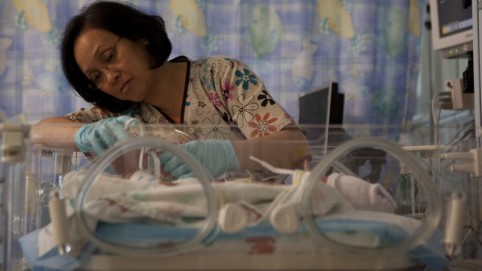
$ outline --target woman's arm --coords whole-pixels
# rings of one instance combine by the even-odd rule
[[[72,120],[67,117],[60,116],[56,117],[50,117],[42,120],[35,124],[31,127],[30,140],[31,144],[41,144],[50,147],[54,148],[67,149],[77,150],[74,140],[76,133],[82,124],[78,122]]]
[[[234,148],[239,162],[242,169],[255,170],[263,169],[263,167],[258,163],[249,158],[251,155],[259,159],[267,162],[276,167],[281,168],[293,169],[298,168],[303,168],[303,162],[307,159],[311,159],[311,149],[305,136],[300,129],[286,129],[271,135],[255,139],[241,140],[232,142]]]
[[[252,155],[271,164],[276,167],[293,169],[303,167],[303,162],[306,158],[311,159],[310,147],[305,136],[283,107],[273,99],[263,81],[244,63],[238,60],[224,57],[213,57],[210,71],[214,79],[218,96],[221,97],[223,106],[218,110],[225,110],[226,117],[234,123],[247,140],[232,141],[241,169],[256,170],[265,168],[249,158]],[[210,85],[204,87],[210,90]]]

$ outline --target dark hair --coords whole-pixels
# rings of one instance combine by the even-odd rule
[[[152,68],[157,68],[167,61],[172,51],[172,45],[167,34],[164,21],[160,16],[154,15],[150,15],[128,4],[110,1],[97,1],[83,8],[79,14],[71,18],[66,27],[63,36],[61,44],[61,58],[63,71],[68,81],[79,95],[86,101],[94,104],[98,107],[112,112],[119,113],[133,106],[136,103],[129,101],[122,101],[98,89],[88,88],[92,83],[82,72],[75,60],[73,49],[75,40],[82,31],[87,28],[92,28],[103,29],[113,33],[121,37],[136,41],[140,39],[145,39],[149,42],[145,49],[155,58],[155,64]]]

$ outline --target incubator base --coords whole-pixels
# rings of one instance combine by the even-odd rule
[[[327,252],[322,254],[310,255],[259,255],[247,256],[225,255],[187,255],[183,256],[154,258],[155,257],[136,257],[93,255],[82,270],[88,271],[117,270],[115,271],[150,270],[298,270],[341,270],[345,271],[382,270],[390,271],[413,270],[425,270],[419,265],[404,255],[398,255],[391,257],[358,255],[342,253]]]

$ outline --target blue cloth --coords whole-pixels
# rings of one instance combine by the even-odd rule
[[[181,242],[193,237],[198,233],[198,228],[179,227],[166,225],[128,223],[114,223],[100,222],[96,230],[98,236],[105,240],[117,243],[121,242],[123,243],[140,242],[144,243],[148,241],[153,243],[170,241],[175,242]],[[340,219],[317,219],[318,228],[322,234],[343,234],[347,236],[351,236],[357,233],[369,233],[379,238],[381,247],[388,245],[392,246],[400,243],[410,237],[404,230],[397,226],[389,223],[358,220]],[[246,230],[231,234],[220,231],[216,236],[216,240],[230,241],[235,240],[241,240],[246,237],[267,236],[277,238],[282,235],[272,227],[270,223],[261,223],[254,226],[248,227]],[[307,231],[301,225],[297,234]]]
[[[176,243],[185,242],[192,238],[198,233],[198,229],[163,225],[128,223],[113,223],[99,222],[96,231],[97,236],[105,241],[110,241],[116,244],[140,244],[153,246],[157,244]],[[324,234],[344,234],[348,235],[358,232],[368,232],[379,237],[381,246],[388,245],[393,246],[406,240],[409,236],[404,230],[394,224],[384,222],[349,219],[321,219],[316,220],[319,230]],[[53,249],[45,255],[38,255],[38,230],[21,237],[20,242],[25,255],[34,271],[53,271],[62,270],[67,271],[74,270],[80,266],[92,252],[93,248],[89,245],[76,259],[58,255],[57,249]],[[409,257],[423,264],[431,271],[441,271],[448,267],[449,263],[443,254],[442,238],[440,232],[436,231],[428,241],[408,252]],[[246,228],[246,230],[232,234],[225,233],[221,231],[216,232],[205,241],[205,245],[209,245],[213,242],[242,240],[249,237],[267,237],[278,238],[282,235],[274,229],[269,223],[262,223]],[[297,234],[303,234],[305,229],[301,228]]]
[[[25,257],[29,263],[32,271],[65,271],[78,270],[93,252],[95,248],[94,246],[88,244],[77,257],[72,257],[59,255],[57,248],[52,249],[43,255],[38,255],[39,249],[38,238],[41,230],[38,229],[20,238],[19,241]]]
[[[165,243],[169,241],[176,243],[186,241],[194,236],[198,233],[198,229],[188,228],[182,228],[173,226],[145,224],[118,224],[101,222],[97,228],[97,234],[103,239],[117,243],[138,243],[154,245],[156,243]],[[345,234],[349,235],[358,232],[370,233],[379,237],[380,242],[380,246],[395,246],[410,237],[407,233],[399,227],[393,224],[381,222],[341,219],[318,219],[317,224],[320,232],[324,234]],[[426,243],[418,246],[407,253],[409,257],[425,265],[429,271],[443,271],[449,266],[449,262],[443,252],[442,237],[440,231],[435,231]],[[230,234],[219,231],[215,237],[214,242],[219,241],[228,241],[241,240],[248,237],[267,237],[277,238],[281,236],[269,223],[262,223],[237,233]],[[298,234],[304,230],[301,228]]]
[[[194,236],[198,233],[198,229],[186,228],[182,228],[173,226],[144,224],[118,224],[101,222],[98,226],[97,233],[103,239],[117,243],[144,243],[148,242],[152,245],[156,243],[164,243],[168,241],[175,243],[186,241]],[[320,232],[324,234],[345,234],[349,235],[358,232],[370,233],[379,237],[381,246],[393,246],[404,241],[409,237],[407,233],[400,228],[393,224],[381,222],[343,219],[318,219],[317,224]],[[414,259],[425,265],[429,271],[443,271],[449,266],[449,262],[445,257],[443,252],[442,237],[440,231],[435,231],[434,233],[425,244],[420,245],[407,253],[413,259]],[[266,236],[277,238],[281,236],[269,223],[262,223],[243,231],[233,234],[225,233],[221,231],[216,235],[214,242],[219,241],[226,241],[241,240],[248,237]],[[304,230],[300,228],[300,233]]]
[[[445,256],[443,241],[443,234],[439,231],[435,231],[432,235],[427,241],[425,245],[421,245],[415,248],[408,253],[411,257],[415,258],[426,266],[428,270],[433,271],[446,271],[450,263],[448,259]]]

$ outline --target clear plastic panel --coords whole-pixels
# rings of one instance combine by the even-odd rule
[[[32,157],[30,161],[30,170],[26,177],[35,185],[36,193],[36,198],[35,210],[33,214],[35,218],[33,227],[40,228],[45,226],[50,222],[50,218],[48,208],[48,204],[51,192],[57,189],[62,189],[63,179],[66,174],[77,169],[81,154],[76,153],[72,150],[50,148],[42,145],[35,145],[31,147]]]
[[[7,173],[6,167],[6,163],[0,162],[0,217],[0,231],[1,235],[0,250],[0,263],[3,269],[5,269],[5,254],[7,250],[6,246],[5,241],[7,235],[6,222],[6,207],[5,203],[6,195],[6,177],[7,179],[6,171]],[[3,139],[3,133],[0,133],[0,143]],[[3,161],[2,156],[4,155],[0,151],[0,161]],[[0,110],[0,114],[4,114],[3,111]]]
[[[332,127],[328,130],[323,127],[303,127],[309,132],[319,128],[321,137],[312,137],[310,144],[313,148],[314,156],[321,158],[315,164],[313,159],[310,166],[314,176],[297,180],[294,172],[282,171],[284,185],[264,187],[265,179],[248,178],[249,182],[242,185],[244,195],[235,194],[242,188],[235,190],[230,187],[240,180],[246,181],[246,172],[231,173],[229,177],[209,183],[208,187],[217,191],[215,200],[221,204],[215,214],[219,232],[229,228],[220,217],[228,214],[241,216],[245,224],[236,231],[237,234],[247,234],[258,227],[268,227],[272,234],[290,234],[303,228],[310,229],[306,213],[312,218],[319,232],[311,232],[311,236],[328,236],[328,244],[325,239],[318,247],[338,249],[354,248],[364,253],[371,250],[391,249],[399,253],[408,251],[428,238],[436,228],[440,220],[441,211],[434,184],[423,166],[418,161],[390,139],[396,128],[353,127],[336,129]],[[139,170],[138,153],[131,155],[123,154],[121,161],[107,162],[105,156],[101,158],[102,163],[110,164],[102,171],[128,179]],[[337,158],[332,160],[325,173],[316,170],[326,159],[345,144],[356,141],[359,135],[366,135],[370,133],[378,133],[377,137],[367,138],[360,144],[341,152]],[[200,228],[190,234],[176,237],[163,241],[176,246],[196,238]],[[408,200],[414,207],[412,199],[408,199],[416,194],[417,199],[422,198],[426,201],[416,202],[416,213],[411,209],[405,209],[404,202]],[[412,194],[402,191],[406,178],[412,178],[410,182],[418,182],[416,188],[409,190]],[[416,172],[415,179],[402,174],[400,163],[409,164],[410,171]],[[185,181],[173,180],[165,176],[167,182],[174,182],[177,186],[168,186],[163,189],[174,194],[175,188]],[[252,198],[262,189],[265,197],[261,204]],[[254,211],[259,220],[250,220],[246,213]],[[192,198],[197,194],[191,191],[184,191],[183,197]],[[302,201],[307,198],[313,198],[308,207],[304,206]],[[296,144],[296,142],[269,142],[268,144]],[[84,207],[77,201],[79,209],[87,210],[87,203],[83,201]],[[302,196],[309,185],[309,197]],[[280,174],[267,168],[266,171],[273,175]],[[223,197],[224,193],[230,193],[229,201]],[[128,171],[119,174],[115,167]],[[139,147],[148,147],[139,141]],[[326,137],[322,132],[330,132]],[[148,241],[140,239],[141,243]],[[340,227],[340,223],[347,228]],[[171,199],[176,203],[177,199]]]
[[[0,143],[1,185],[1,195],[2,207],[1,211],[2,221],[2,267],[6,270],[28,270],[29,266],[18,241],[20,237],[33,230],[31,211],[36,203],[31,200],[35,198],[35,189],[32,182],[26,178],[26,161],[28,156],[27,147],[27,141],[29,134],[29,126],[13,123],[0,123]]]
[[[118,145],[100,157],[87,157],[70,151],[46,148],[34,149],[33,173],[38,192],[37,228],[44,223],[45,208],[41,203],[46,190],[53,188],[63,189],[72,211],[76,211],[77,221],[90,241],[104,251],[125,254],[169,255],[188,252],[203,253],[248,253],[253,249],[263,249],[263,242],[298,244],[299,251],[333,250],[365,253],[372,255],[405,253],[425,241],[437,230],[443,230],[446,199],[455,189],[470,193],[476,184],[463,174],[447,173],[447,166],[456,162],[440,159],[440,153],[457,150],[465,151],[471,148],[470,137],[458,137],[460,127],[444,127],[440,146],[433,146],[430,139],[431,135],[402,133],[400,127],[355,125],[331,126],[308,125],[301,127],[308,135],[313,159],[295,168],[273,170],[268,166],[261,172],[230,172],[221,178],[213,179],[206,175],[198,161],[190,161],[200,179],[178,180],[159,170],[163,167],[155,160],[165,148],[181,153],[177,145],[193,140],[203,140],[192,127],[150,125],[131,132],[135,139]],[[245,247],[238,251],[229,250],[227,244],[236,238],[254,240],[255,245]],[[478,211],[473,211],[478,201],[478,192],[470,195],[468,224],[478,216]],[[281,146],[300,142],[266,142]],[[165,135],[152,138],[152,131]],[[68,158],[70,154],[80,155],[72,160]],[[92,216],[97,223],[95,228],[91,224]],[[472,242],[467,250],[474,251]],[[188,154],[184,159],[193,160]],[[84,161],[79,167],[78,159]]]
[[[25,178],[25,166],[22,164],[17,164],[15,165],[8,165],[6,174],[7,178],[5,185],[6,195],[4,199],[6,212],[5,215],[6,219],[5,224],[5,244],[6,248],[4,265],[7,270],[28,270],[28,264],[26,260],[23,256],[22,250],[18,241],[20,237],[33,230],[30,226],[32,217],[28,214],[34,204],[30,201],[33,191],[31,185]]]
[[[76,220],[81,230],[99,248],[125,255],[145,254],[168,255],[184,253],[194,249],[208,240],[214,229],[217,204],[216,196],[210,184],[211,178],[198,161],[172,143],[155,138],[146,137],[129,140],[108,151],[93,163],[88,170],[82,170],[66,176],[63,191],[68,200],[75,201]],[[180,182],[176,182],[169,176],[164,177],[163,173],[158,170],[160,166],[158,157],[162,151],[169,151],[177,154],[193,170],[194,178],[187,178]],[[125,230],[129,232],[128,236],[118,237]],[[92,223],[98,224],[94,233]]]
[[[397,144],[379,137],[357,137],[337,147],[322,160],[313,171],[304,189],[303,198],[305,214],[304,218],[309,230],[319,243],[330,244],[324,247],[349,249],[359,253],[374,253],[381,252],[389,254],[406,252],[424,242],[437,228],[442,212],[439,198],[431,178],[423,167],[416,160],[414,156],[404,150]],[[384,152],[387,160],[394,160],[404,164],[419,183],[419,194],[423,194],[427,200],[423,204],[425,209],[421,212],[423,219],[418,220],[404,210],[398,208],[397,199],[390,190],[386,188],[379,182],[361,182],[356,176],[342,175],[335,173],[327,174],[334,163],[344,159],[356,150],[362,150],[367,153]],[[336,204],[328,212],[323,208],[319,208],[329,202],[339,202],[340,195],[335,192],[326,193],[316,185],[324,176],[328,176],[326,183],[338,188],[341,195],[351,206],[346,203]],[[394,174],[390,177],[396,183],[402,176],[399,168],[397,175],[394,170],[390,169]],[[320,209],[323,215],[319,216]],[[354,158],[349,156],[349,160]]]

